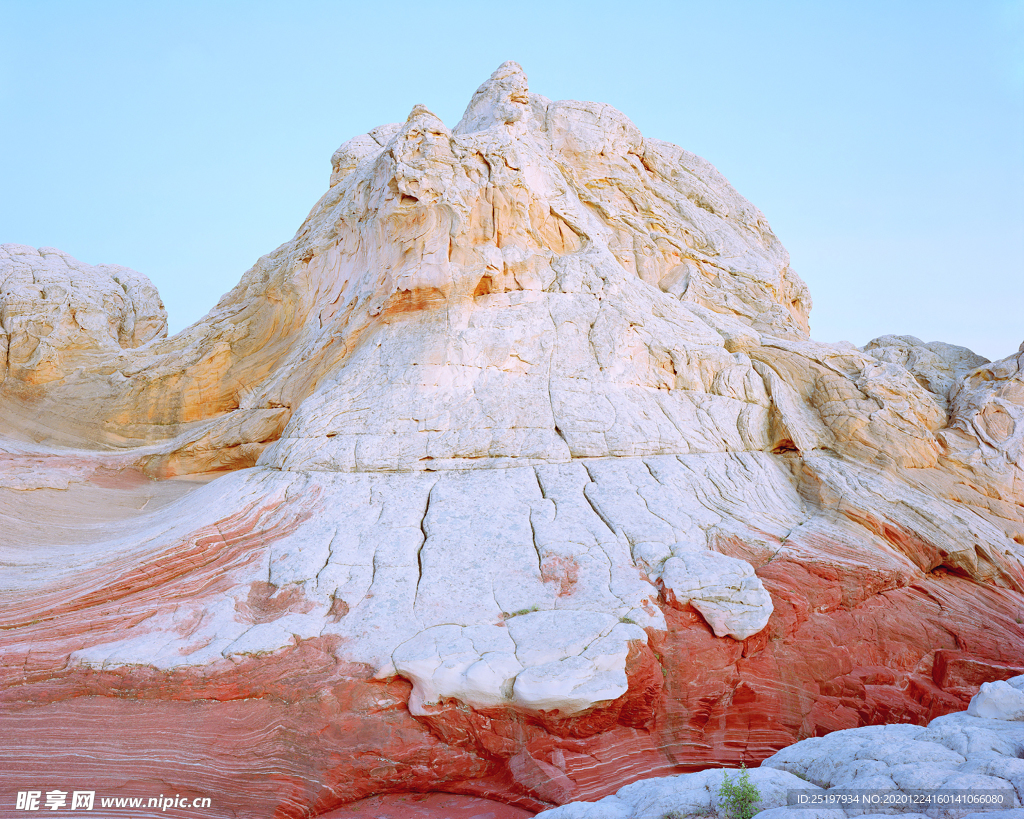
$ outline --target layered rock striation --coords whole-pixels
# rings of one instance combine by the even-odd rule
[[[1024,813],[1024,677],[1020,676],[1007,681],[984,683],[966,711],[939,716],[926,726],[892,724],[841,730],[824,737],[806,739],[776,754],[745,775],[758,791],[754,819],[840,819],[897,815],[909,819],[1015,819]],[[685,819],[731,815],[721,786],[727,777],[734,786],[744,774],[740,771],[710,769],[702,772],[638,781],[597,802],[572,803],[537,815],[550,819]],[[809,804],[796,803],[801,793]]]
[[[405,120],[348,141],[333,156],[330,186],[291,241],[261,259],[201,322],[168,339],[156,290],[132,270],[85,266],[56,251],[5,245],[0,260],[0,317],[6,354],[0,393],[0,508],[6,532],[0,613],[6,766],[19,781],[61,769],[69,780],[226,791],[213,815],[310,816],[372,794],[427,790],[488,796],[531,809],[604,795],[641,776],[763,758],[799,739],[876,722],[922,722],[964,706],[980,684],[1024,671],[1024,350],[992,364],[963,348],[888,335],[862,349],[808,338],[809,295],[763,216],[702,158],[642,135],[624,115],[601,103],[554,102],[529,91],[521,68],[506,62],[477,92],[454,130],[420,105]],[[173,726],[194,725],[186,753]]]

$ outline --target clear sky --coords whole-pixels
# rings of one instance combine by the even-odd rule
[[[328,184],[330,155],[340,143],[379,124],[403,120],[421,102],[454,127],[475,88],[507,58],[523,64],[533,90],[552,98],[606,101],[627,114],[646,135],[673,142],[709,159],[769,220],[813,295],[812,333],[818,340],[864,342],[889,332],[963,344],[992,359],[1009,355],[1024,339],[1024,3],[1019,0],[744,2],[443,2],[73,2],[0,0],[0,242],[58,247],[89,263],[121,263],[148,275],[160,288],[174,332],[201,317],[259,256],[289,239]]]

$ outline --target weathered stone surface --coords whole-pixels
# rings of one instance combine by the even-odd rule
[[[767,624],[773,609],[771,598],[749,563],[713,552],[695,552],[666,559],[661,576],[667,602],[678,609],[690,604],[704,617],[718,638],[729,635],[741,641],[761,631]]]
[[[967,711],[940,716],[927,726],[901,725],[872,726],[837,732],[826,737],[805,740],[781,751],[764,762],[763,766],[795,773],[824,788],[844,788],[885,789],[899,794],[914,790],[963,789],[995,789],[1009,792],[1016,802],[1014,809],[1019,813],[1024,803],[1024,730],[1012,703],[1006,698],[993,697],[990,691],[1006,689],[1019,695],[1024,689],[1024,677],[1018,676],[1009,681],[984,684],[981,692],[973,698]],[[959,806],[945,810],[929,809],[925,814],[936,819],[959,817],[969,812]],[[851,809],[847,815],[858,815],[863,811]]]
[[[662,819],[667,816],[682,819],[699,816],[728,816],[726,807],[719,795],[725,777],[735,784],[741,771],[721,769],[711,769],[700,772],[638,781],[595,803],[577,802],[537,814],[548,819]],[[767,768],[749,770],[747,777],[758,790],[761,796],[758,815],[770,817],[769,809],[786,805],[788,790],[803,789],[818,792],[823,790],[788,772]],[[846,819],[843,812],[827,813],[823,811],[818,813],[817,819]],[[814,816],[814,811],[802,811],[801,815]]]
[[[90,266],[55,248],[34,248],[12,244],[0,245],[0,326],[3,330],[0,352],[0,381],[10,378],[32,384],[44,384],[70,374],[74,366],[96,362],[89,354],[133,349],[167,335],[167,316],[156,289],[147,278],[128,268],[115,265]]]
[[[1024,721],[1024,678],[1018,677],[1007,681],[995,681],[983,683],[978,694],[973,697],[967,712],[972,716],[994,719],[1017,721]]]
[[[0,694],[10,714],[3,776],[25,781],[49,766],[77,782],[161,782],[163,788],[224,792],[224,776],[237,785],[213,815],[310,816],[374,794],[441,791],[489,797],[526,809],[603,796],[638,777],[760,760],[802,738],[879,722],[923,723],[964,706],[980,685],[1024,670],[1023,353],[990,364],[962,348],[888,335],[861,349],[808,338],[810,298],[762,215],[703,159],[640,134],[624,115],[600,103],[554,102],[530,92],[520,67],[507,62],[481,87],[452,131],[425,108],[344,144],[333,156],[330,187],[291,241],[261,259],[203,320],[170,339],[160,337],[159,301],[138,274],[87,267],[53,251],[6,247],[0,315],[9,362],[0,389],[0,515],[5,529],[0,580]],[[208,725],[181,758],[172,728],[186,718]]]
[[[1024,692],[1024,675],[1010,680],[984,684],[966,711],[942,716],[924,726],[889,724],[836,731],[826,737],[806,739],[783,750],[764,761],[759,769],[749,770],[749,779],[762,796],[755,819],[839,819],[891,815],[892,811],[874,812],[862,805],[824,809],[787,807],[787,790],[797,790],[823,795],[831,789],[879,790],[896,797],[917,791],[961,790],[969,791],[996,790],[1006,793],[1013,803],[1007,811],[974,811],[957,804],[929,807],[920,813],[899,810],[897,815],[935,819],[962,819],[966,817],[1019,816],[1024,809],[1024,729],[1016,696]],[[740,771],[714,770],[638,781],[597,802],[575,802],[538,814],[546,819],[654,819],[728,815],[719,794],[724,775],[736,783]]]

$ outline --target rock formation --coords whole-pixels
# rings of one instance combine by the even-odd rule
[[[1005,681],[984,683],[966,711],[936,717],[927,727],[895,724],[841,730],[822,738],[804,739],[764,761],[760,768],[746,774],[761,796],[755,819],[845,819],[849,817],[898,815],[906,819],[1019,819],[1024,810],[1024,675]],[[701,772],[638,781],[599,801],[573,803],[537,814],[547,819],[685,819],[728,816],[720,791],[724,777],[735,783],[742,772],[710,769]],[[789,791],[801,791],[810,797],[838,799],[844,791],[878,791],[892,801],[872,807],[861,802],[844,808],[789,806]],[[972,795],[976,802],[918,802],[919,812],[911,799],[927,797],[937,801],[950,790]],[[1002,796],[997,808],[985,798],[990,796]]]
[[[810,296],[763,216],[702,158],[641,134],[623,114],[597,102],[553,102],[529,91],[523,70],[507,62],[479,89],[452,131],[425,108],[346,143],[333,155],[330,186],[291,241],[259,260],[201,321],[169,339],[156,290],[132,270],[85,266],[54,250],[5,245],[0,260],[0,321],[4,333],[0,505],[6,532],[0,626],[4,778],[11,782],[218,794],[211,816],[310,817],[371,794],[429,791],[488,796],[532,810],[607,794],[640,777],[762,759],[800,739],[879,722],[921,723],[965,706],[980,684],[1024,672],[1024,350],[993,364],[957,346],[889,335],[861,348],[809,339]]]

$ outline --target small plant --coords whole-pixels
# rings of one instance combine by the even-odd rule
[[[503,619],[508,619],[539,611],[539,605],[534,605],[527,608],[524,608],[510,613],[504,612],[502,614]]]
[[[723,780],[718,795],[721,804],[728,819],[751,819],[758,811],[757,807],[761,800],[761,796],[756,786],[750,781],[748,771],[742,762],[739,777],[735,783],[731,781],[727,773],[723,775]]]

